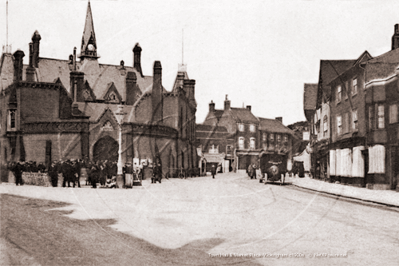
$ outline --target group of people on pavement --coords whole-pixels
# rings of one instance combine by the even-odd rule
[[[16,185],[23,185],[22,174],[24,172],[37,173],[35,172],[43,173],[47,172],[50,178],[51,183],[54,187],[58,186],[58,180],[61,173],[63,178],[62,185],[64,187],[71,187],[71,182],[73,187],[77,186],[80,187],[80,179],[82,172],[82,168],[84,168],[86,172],[86,185],[92,185],[93,189],[97,187],[97,183],[100,183],[103,187],[106,183],[106,180],[111,178],[117,174],[117,166],[116,162],[106,161],[87,161],[80,159],[69,159],[64,161],[62,160],[52,162],[47,169],[43,163],[37,164],[34,162],[10,162],[8,165],[8,169],[14,173]]]

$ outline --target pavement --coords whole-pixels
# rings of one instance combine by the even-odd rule
[[[395,191],[391,190],[372,190],[365,188],[332,183],[330,183],[320,180],[310,178],[307,176],[303,178],[294,177],[285,179],[289,182],[292,182],[292,185],[298,187],[332,195],[344,197],[350,199],[360,200],[367,203],[371,203],[382,204],[391,207],[395,207],[399,208],[399,193]]]

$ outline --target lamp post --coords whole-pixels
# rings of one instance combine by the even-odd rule
[[[115,114],[119,124],[119,137],[118,143],[119,145],[118,150],[118,154],[117,173],[117,184],[119,188],[123,188],[124,184],[123,171],[122,152],[122,124],[125,113],[123,111],[123,105],[119,105],[118,108],[117,112]]]

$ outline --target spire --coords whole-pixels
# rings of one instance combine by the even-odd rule
[[[80,58],[84,60],[85,57],[98,58],[97,53],[97,47],[95,34],[94,29],[93,18],[90,3],[90,1],[88,1],[87,14],[86,13],[85,25],[83,34],[82,38],[81,53]]]

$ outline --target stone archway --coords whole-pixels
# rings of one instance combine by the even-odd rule
[[[119,145],[117,141],[111,137],[109,136],[105,136],[97,141],[94,145],[93,150],[93,161],[103,160],[114,161],[118,161],[118,153]]]

